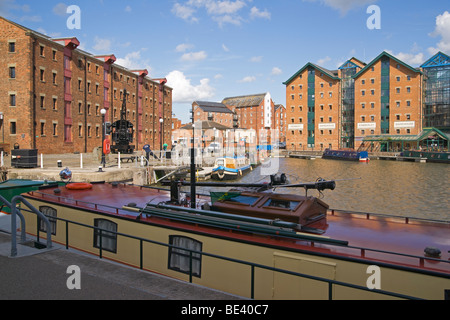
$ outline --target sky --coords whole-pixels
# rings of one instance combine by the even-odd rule
[[[147,69],[151,78],[168,78],[168,86],[173,88],[173,115],[185,123],[190,122],[189,113],[194,100],[220,102],[226,97],[257,94],[269,92],[275,104],[286,104],[286,88],[283,83],[309,62],[315,63],[334,71],[347,60],[353,57],[368,63],[382,52],[386,51],[414,67],[419,66],[439,51],[450,54],[450,2],[446,0],[222,0],[84,0],[51,1],[0,0],[0,15],[15,22],[53,38],[64,37],[77,37],[81,44],[79,48],[95,55],[114,54],[117,58],[116,63],[133,70]],[[66,10],[75,4],[80,10],[79,20],[73,20],[75,12]],[[81,22],[75,28],[67,20]]]

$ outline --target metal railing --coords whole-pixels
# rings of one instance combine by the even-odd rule
[[[73,205],[76,207],[83,207],[87,209],[92,209],[101,211],[107,213],[118,214],[125,213],[129,215],[133,215],[133,212],[124,209],[102,204],[98,204],[64,197],[57,195],[53,195],[36,191],[31,191],[30,194],[41,196],[43,199],[48,198],[52,199],[58,203]],[[446,264],[450,264],[450,261],[440,259],[431,257],[427,257],[401,253],[375,249],[358,246],[352,246],[348,245],[344,248],[355,251],[360,253],[354,257],[367,258],[369,253],[382,254],[411,259],[419,261],[417,265],[410,265],[413,267],[424,267],[426,261],[433,263],[439,262]],[[409,224],[412,220],[420,222],[427,222],[445,224],[450,228],[450,224],[445,221],[434,220],[387,215],[374,213],[369,213],[354,211],[347,211],[336,209],[330,209],[331,215],[335,215],[336,213],[353,214],[364,216],[368,219],[371,217],[378,217],[387,218],[404,219],[404,224]],[[155,187],[141,186],[138,187],[157,190],[159,192],[168,191],[167,189]],[[314,241],[311,241],[311,246],[314,247]],[[198,197],[203,194],[197,194]],[[327,245],[333,246],[331,243]]]
[[[250,298],[255,300],[255,273],[257,269],[267,270],[280,273],[313,280],[328,284],[328,299],[333,300],[333,287],[340,286],[373,293],[389,296],[401,299],[414,300],[423,300],[423,299],[402,294],[376,289],[370,289],[366,287],[328,279],[291,271],[264,265],[214,254],[190,249],[140,237],[112,231],[89,225],[65,219],[49,216],[48,219],[57,220],[65,223],[65,247],[68,251],[70,247],[69,237],[69,225],[75,225],[94,230],[99,238],[98,257],[103,260],[103,250],[102,240],[103,232],[114,235],[136,240],[139,244],[139,269],[144,270],[144,243],[152,244],[168,248],[183,250],[189,252],[189,283],[193,283],[193,259],[194,255],[206,256],[212,258],[248,266],[250,269]],[[40,216],[37,217],[39,227],[40,224]]]
[[[43,220],[47,227],[47,247],[48,249],[52,247],[52,242],[50,230],[50,223],[47,217],[33,206],[24,198],[21,196],[14,196],[10,202],[0,195],[0,204],[6,205],[11,211],[11,257],[16,257],[18,252],[17,249],[17,216],[19,216],[21,223],[21,243],[26,243],[26,223],[25,218],[21,212],[22,209],[17,206],[20,202],[29,208],[28,212],[34,213],[38,218]]]

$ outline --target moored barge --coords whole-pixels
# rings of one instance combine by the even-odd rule
[[[122,184],[97,183],[83,190],[50,187],[22,194],[26,200],[49,217],[53,241],[115,261],[238,295],[258,299],[383,299],[392,297],[366,289],[374,280],[384,292],[420,299],[448,299],[450,286],[449,223],[445,222],[414,220],[395,217],[333,211],[321,200],[311,196],[291,195],[285,197],[270,190],[248,190],[220,196],[214,200],[198,195],[195,208],[186,207],[191,203],[190,194],[179,196],[175,189],[170,191]],[[34,236],[40,227],[39,237],[46,237],[45,228],[41,226],[33,213],[23,212],[26,219],[26,231]],[[270,214],[262,218],[249,216],[244,212],[257,210],[294,216],[290,221]],[[372,266],[376,266],[379,273],[371,274]],[[304,205],[310,205],[312,209],[305,209]]]
[[[338,150],[326,149],[323,154],[322,157],[323,159],[340,160],[353,161],[366,162],[370,162],[370,159],[367,151],[363,151],[343,150]]]

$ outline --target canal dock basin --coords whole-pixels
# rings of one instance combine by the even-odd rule
[[[101,181],[110,182],[131,182],[137,185],[144,185],[153,184],[163,177],[180,172],[185,172],[189,170],[189,166],[183,165],[174,165],[170,159],[163,158],[162,160],[151,158],[147,161],[142,153],[136,152],[130,155],[121,155],[111,154],[106,156],[106,163],[104,167],[101,162],[101,155],[97,155],[95,152],[84,154],[61,154],[39,155],[37,166],[33,168],[17,168],[11,165],[11,155],[3,155],[3,165],[0,170],[6,174],[7,179],[18,179],[60,181],[60,172],[67,167],[72,173],[72,181],[77,182],[97,182]],[[196,172],[197,180],[202,181],[210,179],[213,167],[198,166]],[[186,179],[189,180],[190,173],[187,173]]]
[[[6,179],[20,179],[37,180],[60,181],[60,172],[67,167],[72,173],[72,181],[77,182],[131,182],[137,185],[147,185],[157,183],[161,178],[184,172],[184,178],[189,181],[190,177],[189,171],[191,167],[187,164],[176,165],[169,159],[162,158],[162,160],[151,158],[147,161],[141,151],[130,155],[119,155],[111,154],[106,156],[106,164],[103,168],[100,155],[96,152],[83,154],[71,154],[39,155],[37,168],[17,168],[11,166],[11,155],[3,155],[2,162],[3,166],[0,166],[0,181]],[[321,159],[324,151],[312,151],[308,150],[298,151],[277,150],[273,157],[280,157],[312,160]],[[425,158],[405,157],[399,152],[378,152],[369,154],[369,159],[374,160],[403,161],[412,161],[424,163],[430,160]],[[196,176],[198,181],[210,180],[213,167],[209,164],[197,167]]]

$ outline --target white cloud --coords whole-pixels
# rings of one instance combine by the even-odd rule
[[[412,66],[419,65],[426,61],[425,56],[423,53],[411,54],[413,53],[405,53],[401,52],[397,54],[396,54],[391,51],[387,50],[385,51],[394,56],[400,60]]]
[[[222,47],[225,52],[229,52],[230,51],[228,47],[224,44],[222,44]]]
[[[250,83],[256,81],[256,77],[254,76],[248,76],[246,77],[245,77],[237,82],[241,83]]]
[[[191,22],[198,22],[198,19],[192,15],[195,13],[195,9],[192,8],[192,7],[180,5],[181,4],[177,3],[173,6],[172,11],[173,15],[174,14],[178,17],[186,21]]]
[[[278,75],[282,74],[282,70],[280,68],[276,67],[275,66],[272,70],[271,75]]]
[[[304,0],[302,1],[309,2],[318,2],[318,1],[322,4],[330,7],[334,9],[338,10],[343,14],[347,13],[350,10],[355,8],[364,6],[369,4],[373,4],[378,1],[376,0]]]
[[[16,3],[16,0],[0,0],[0,16],[6,17],[10,15],[10,11],[14,11],[31,12],[31,10],[30,5],[26,4],[24,5],[20,5]]]
[[[172,8],[172,13],[176,15],[176,16],[189,22],[200,22],[196,15],[197,15],[199,10],[203,10],[210,16],[213,21],[217,22],[220,27],[222,27],[226,24],[230,24],[238,26],[241,25],[244,20],[242,17],[240,12],[247,6],[247,2],[253,2],[253,0],[188,0],[181,3],[181,1],[176,2]],[[270,14],[267,10],[263,11],[259,11],[255,6],[251,11],[251,16],[254,18],[258,17],[261,18],[270,18]]]
[[[435,37],[441,37],[441,41],[438,43],[436,48],[428,48],[428,52],[433,55],[437,53],[437,51],[441,51],[445,53],[450,54],[450,14],[447,10],[442,14],[436,17],[436,27],[433,33],[430,34],[430,36]]]
[[[126,5],[125,12],[129,12],[127,13],[132,12],[132,10],[131,6],[128,5],[127,7]]]
[[[331,62],[331,58],[328,56],[322,59],[319,59],[317,62],[317,64],[322,66],[329,62],[330,60]]]
[[[198,52],[192,52],[183,54],[183,55],[181,58],[182,61],[199,61],[203,60],[207,58],[207,55],[205,51],[200,51]]]
[[[260,11],[258,8],[254,7],[253,6],[250,13],[250,17],[254,19],[257,18],[261,18],[270,20],[271,18],[271,13],[265,9],[264,11]]]
[[[261,56],[254,56],[256,57],[252,57],[250,60],[250,62],[257,63],[262,62],[263,57]]]
[[[176,48],[176,52],[184,52],[194,47],[192,44],[188,44],[182,43],[184,44],[179,44]]]
[[[198,3],[202,6],[206,7],[208,13],[214,15],[233,14],[238,12],[241,9],[246,6],[246,2],[239,0],[234,1],[230,1],[224,0],[226,1],[190,1],[188,2]]]
[[[111,40],[107,39],[102,39],[98,37],[95,37],[94,39],[95,45],[94,43],[93,49],[98,52],[102,52],[106,53],[106,52],[110,51],[111,47]]]
[[[68,6],[64,3],[58,3],[52,10],[55,15],[62,16],[66,16],[67,14],[67,10]]]
[[[124,67],[131,70],[136,70],[147,69],[150,74],[151,68],[148,61],[148,60],[142,57],[141,53],[144,49],[138,51],[132,52],[126,55],[125,58],[118,58],[116,62],[116,64]]]
[[[31,16],[25,15],[24,17],[23,15],[20,19],[21,22],[27,21],[34,22],[40,22],[42,21],[42,17],[38,15]]]
[[[194,100],[205,100],[209,99],[213,97],[215,93],[215,89],[209,85],[210,80],[206,78],[205,79],[201,79],[199,85],[192,85],[191,80],[186,77],[182,71],[174,70],[166,76],[167,81],[167,85],[173,88],[173,103],[187,103],[191,104]]]
[[[242,17],[234,15],[225,15],[221,16],[215,16],[211,18],[215,21],[216,21],[221,28],[226,24],[232,24],[237,26],[241,25],[242,21],[243,21]]]

